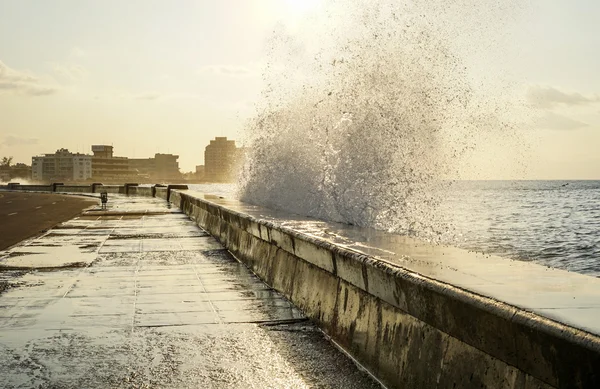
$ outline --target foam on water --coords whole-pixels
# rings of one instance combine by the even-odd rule
[[[437,208],[450,178],[456,176],[461,158],[477,147],[483,133],[509,137],[516,136],[514,126],[500,115],[501,105],[480,95],[472,88],[468,69],[460,54],[457,32],[478,30],[465,26],[458,28],[457,24],[476,20],[480,29],[493,26],[492,16],[506,11],[492,7],[491,3],[467,0],[445,1],[413,2],[360,0],[356,1],[329,1],[294,33],[279,25],[269,43],[269,62],[264,72],[265,89],[255,117],[247,126],[245,144],[249,149],[248,161],[244,167],[238,196],[244,201],[328,220],[416,235],[435,240],[450,228],[438,218]],[[451,19],[461,10],[465,11],[465,18]]]

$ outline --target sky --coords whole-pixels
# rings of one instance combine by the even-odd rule
[[[178,154],[182,171],[190,171],[203,162],[204,147],[217,135],[239,140],[265,85],[261,73],[268,56],[268,40],[275,29],[283,26],[292,34],[301,34],[307,22],[329,0],[205,0],[168,2],[155,0],[101,1],[79,0],[0,0],[0,156],[13,156],[15,162],[31,163],[31,156],[54,152],[58,147],[91,154],[91,144],[113,144],[116,155],[140,158],[150,157],[159,152]],[[467,178],[499,179],[508,178],[541,179],[600,179],[600,26],[597,22],[600,4],[592,0],[529,0],[519,13],[507,12],[506,36],[497,43],[491,35],[477,38],[478,51],[468,44],[455,48],[464,58],[475,85],[492,85],[500,78],[511,85],[505,95],[519,104],[525,104],[534,121],[523,125],[527,147],[520,147],[519,158],[506,151],[498,151],[491,140],[471,156]],[[464,16],[477,20],[478,14]],[[456,18],[463,17],[459,8]]]

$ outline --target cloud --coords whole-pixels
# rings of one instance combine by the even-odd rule
[[[25,138],[12,135],[6,135],[0,145],[0,146],[4,146],[9,147],[15,146],[30,145],[34,145],[39,143],[39,139],[37,138]]]
[[[253,70],[248,67],[241,66],[225,65],[210,65],[201,67],[198,71],[199,74],[213,74],[234,77],[244,77],[249,76],[253,74]]]
[[[147,93],[141,94],[135,96],[136,99],[141,100],[150,100],[148,101],[156,100],[162,97],[162,96],[160,93],[156,92],[151,92]]]
[[[139,100],[145,100],[149,101],[158,100],[197,100],[203,97],[199,94],[191,93],[162,93],[152,91],[154,92],[135,94],[121,95],[121,97],[126,98],[131,98]]]
[[[541,129],[558,130],[566,131],[580,129],[588,126],[588,124],[553,112],[546,112],[544,116],[540,117],[536,122],[536,127]]]
[[[85,69],[81,66],[73,64],[67,64],[53,63],[53,70],[59,78],[64,81],[71,82],[75,82],[81,80],[87,73]]]
[[[0,62],[0,91],[6,91],[18,94],[33,96],[42,96],[55,93],[57,89],[53,87],[42,84],[38,78],[32,75],[12,69],[1,61]]]
[[[52,87],[51,87],[32,86],[25,91],[27,95],[34,96],[43,96],[50,95],[56,93],[57,89]]]
[[[527,101],[534,106],[541,108],[551,108],[559,104],[570,106],[578,106],[587,105],[600,102],[600,96],[585,96],[579,93],[567,93],[553,87],[544,87],[536,85],[529,88],[526,94]]]
[[[85,51],[79,47],[75,46],[76,47],[72,47],[70,53],[69,52],[70,57],[77,58],[81,58],[86,56],[87,55],[86,51]]]

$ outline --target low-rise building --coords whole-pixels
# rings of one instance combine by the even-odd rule
[[[164,181],[181,179],[182,175],[179,170],[178,155],[156,153],[154,158],[136,159],[130,159],[126,157],[114,157],[114,147],[109,145],[92,145],[93,156],[85,154],[73,153],[66,149],[59,149],[55,154],[46,154],[32,158],[32,178],[37,181],[82,181],[90,179],[103,183],[130,182]]]
[[[117,182],[130,180],[135,178],[136,175],[130,171],[129,160],[127,157],[115,157],[113,154],[114,146],[104,145],[92,145],[92,150],[93,154],[92,161],[92,175],[93,179],[101,182],[104,181],[112,181]]]
[[[129,159],[129,169],[139,175],[157,180],[166,180],[181,179],[181,173],[179,169],[178,155],[157,153],[153,158]]]
[[[36,156],[32,157],[32,179],[38,181],[54,181],[58,180],[65,181],[83,181],[92,178],[92,156],[78,153],[72,153],[67,149],[61,148],[53,154],[45,154],[41,156]]]

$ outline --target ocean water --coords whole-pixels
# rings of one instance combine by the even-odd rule
[[[547,266],[594,276],[600,276],[600,181],[455,181],[446,186],[437,209],[440,226],[437,230],[444,231],[437,242],[508,258],[534,262]],[[218,184],[191,185],[192,189],[229,198],[236,198],[236,185]]]
[[[548,266],[600,277],[600,181],[459,181],[452,184],[440,207],[444,222],[448,223],[451,232],[445,241],[456,246],[509,258],[535,262]]]

